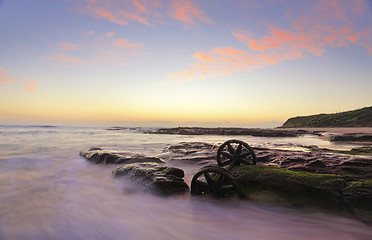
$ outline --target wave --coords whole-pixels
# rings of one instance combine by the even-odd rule
[[[0,127],[5,128],[57,128],[61,126],[49,125],[0,125]]]

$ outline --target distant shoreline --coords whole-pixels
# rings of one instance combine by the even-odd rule
[[[286,127],[284,128],[280,127],[276,129],[293,130],[299,130],[310,131],[323,132],[335,134],[355,133],[359,133],[372,134],[372,127],[296,127],[292,128],[290,127]]]

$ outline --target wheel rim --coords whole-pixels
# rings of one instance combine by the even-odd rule
[[[227,169],[230,170],[235,166],[240,164],[247,165],[256,165],[256,156],[252,148],[246,143],[242,141],[238,140],[229,140],[222,144],[219,148],[217,152],[217,162],[220,167],[223,167],[228,166]]]
[[[241,193],[240,189],[230,173],[226,170],[218,167],[206,167],[199,170],[194,176],[191,183],[191,194],[196,195],[206,194],[218,197],[228,197],[232,195],[240,194]]]

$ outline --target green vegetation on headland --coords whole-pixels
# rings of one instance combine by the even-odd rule
[[[288,128],[309,127],[372,127],[372,106],[356,110],[338,113],[332,114],[322,114],[306,116],[300,116],[288,119],[283,125],[282,127]]]

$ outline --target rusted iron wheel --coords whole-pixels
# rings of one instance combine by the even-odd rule
[[[231,174],[225,169],[215,166],[205,167],[200,169],[194,176],[191,182],[191,194],[196,195],[206,194],[211,195],[217,197],[230,197],[236,195],[241,196],[241,191],[238,185]]]
[[[218,166],[223,167],[228,166],[227,169],[228,171],[232,169],[234,166],[242,164],[245,165],[256,165],[256,156],[252,148],[246,143],[242,141],[238,140],[228,140],[219,147],[217,153],[217,160]]]

